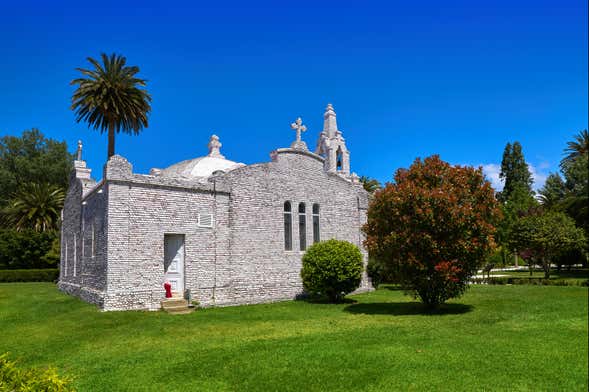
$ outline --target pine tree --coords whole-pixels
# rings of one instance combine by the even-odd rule
[[[533,181],[532,176],[527,163],[525,161],[520,142],[515,141],[513,145],[508,142],[504,150],[501,166],[500,178],[504,180],[504,186],[503,190],[498,196],[500,201],[505,202],[510,199],[511,196],[516,188],[523,187],[532,197],[534,193],[532,189]]]

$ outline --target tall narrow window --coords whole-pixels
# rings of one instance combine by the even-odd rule
[[[67,276],[67,272],[68,256],[68,241],[67,243],[68,237],[66,236],[64,236],[64,259],[63,266],[64,276],[68,277]]]
[[[300,250],[302,251],[306,250],[306,222],[305,205],[304,203],[300,203],[298,208],[299,214],[299,238]]]
[[[92,225],[92,229],[91,236],[92,234],[91,241],[91,256],[93,259],[96,255],[96,239],[95,222],[93,222]]]
[[[320,237],[319,216],[319,206],[316,202],[312,207],[313,219],[313,242],[315,243],[320,242]]]
[[[77,267],[77,238],[75,233],[74,232],[73,239],[73,276],[76,277]]]
[[[291,204],[288,200],[284,204],[284,242],[285,250],[290,251],[292,250],[292,217]]]
[[[336,167],[337,171],[341,171],[343,168],[343,153],[341,147],[341,146],[337,148],[336,155]]]

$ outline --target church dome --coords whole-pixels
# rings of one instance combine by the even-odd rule
[[[221,175],[240,167],[245,166],[244,164],[232,161],[225,158],[220,152],[221,143],[216,135],[212,135],[208,145],[210,153],[206,156],[183,161],[176,164],[172,165],[165,169],[161,170],[160,175],[168,177],[177,177],[190,179],[197,178],[206,178],[215,175]]]

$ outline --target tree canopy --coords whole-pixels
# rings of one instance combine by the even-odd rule
[[[359,181],[362,183],[363,187],[367,192],[372,193],[382,188],[382,186],[379,181],[373,178],[371,178],[367,176],[360,176]]]
[[[367,236],[364,243],[372,256],[390,265],[400,274],[399,278],[405,287],[429,307],[435,307],[449,299],[460,295],[465,291],[468,279],[475,273],[488,254],[494,247],[495,224],[498,220],[500,213],[491,184],[485,180],[482,170],[466,166],[453,166],[443,161],[436,155],[423,160],[417,159],[409,169],[399,169],[395,175],[395,181],[376,193],[369,206],[366,224],[363,229]]]
[[[523,258],[530,259],[539,264],[543,267],[545,274],[545,278],[549,278],[551,265],[555,259],[566,252],[574,250],[579,250],[586,251],[586,238],[582,229],[576,227],[575,222],[565,214],[561,212],[545,212],[543,213],[531,214],[519,220],[515,223],[512,231],[511,240],[516,248],[520,249],[520,254]]]
[[[25,183],[19,189],[8,204],[0,212],[0,216],[3,226],[7,227],[20,231],[30,229],[38,232],[53,231],[57,231],[60,226],[60,214],[63,207],[65,197],[65,193],[64,189],[58,186],[45,183]]]
[[[32,183],[45,183],[63,188],[67,187],[73,156],[68,152],[66,143],[47,138],[37,129],[23,131],[22,136],[5,136],[0,139],[0,208],[6,206],[22,184]]]
[[[589,155],[589,133],[587,129],[585,129],[574,136],[573,141],[567,142],[567,147],[565,150],[565,156],[561,162],[561,166],[564,172],[564,167],[574,161],[579,157],[585,156]]]
[[[563,211],[573,218],[578,226],[584,228],[586,236],[589,235],[589,151],[587,147],[587,132],[586,130],[574,136],[574,140],[567,143],[567,147],[564,151],[567,155],[560,161],[560,167],[564,176],[564,181],[561,176],[556,173],[551,174],[548,178],[544,186],[539,192],[543,206],[547,209],[557,211]]]
[[[74,80],[70,84],[78,86],[72,97],[71,109],[75,112],[77,122],[83,121],[87,122],[89,127],[108,133],[108,158],[115,154],[115,133],[122,132],[132,134],[138,134],[144,127],[148,127],[148,115],[151,110],[151,97],[145,89],[141,88],[146,86],[146,80],[135,77],[139,72],[139,66],[126,66],[126,57],[114,54],[108,57],[105,53],[101,54],[102,64],[89,56],[86,60],[91,63],[93,69],[76,68],[85,76]]]
[[[566,194],[566,188],[565,183],[562,178],[558,173],[551,173],[547,178],[543,187],[538,191],[542,205],[549,209],[555,208],[564,198]]]
[[[531,195],[533,195],[532,184],[533,186],[533,181],[531,173],[524,157],[521,144],[517,141],[512,144],[508,143],[507,144],[504,150],[501,166],[500,178],[504,180],[504,187],[499,195],[499,199],[504,202],[508,200],[516,188],[524,189]]]

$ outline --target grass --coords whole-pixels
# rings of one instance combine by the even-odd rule
[[[310,303],[301,301],[201,310],[187,316],[174,316],[161,312],[100,312],[94,307],[61,293],[50,283],[0,283],[0,352],[8,351],[25,366],[56,365],[61,372],[74,377],[76,387],[82,391],[196,391],[201,390],[280,391],[487,390],[578,390],[587,391],[588,363],[588,289],[583,287],[501,286],[474,286],[461,299],[452,301],[435,314],[426,314],[421,306],[391,287],[352,297],[352,301],[337,305]]]

